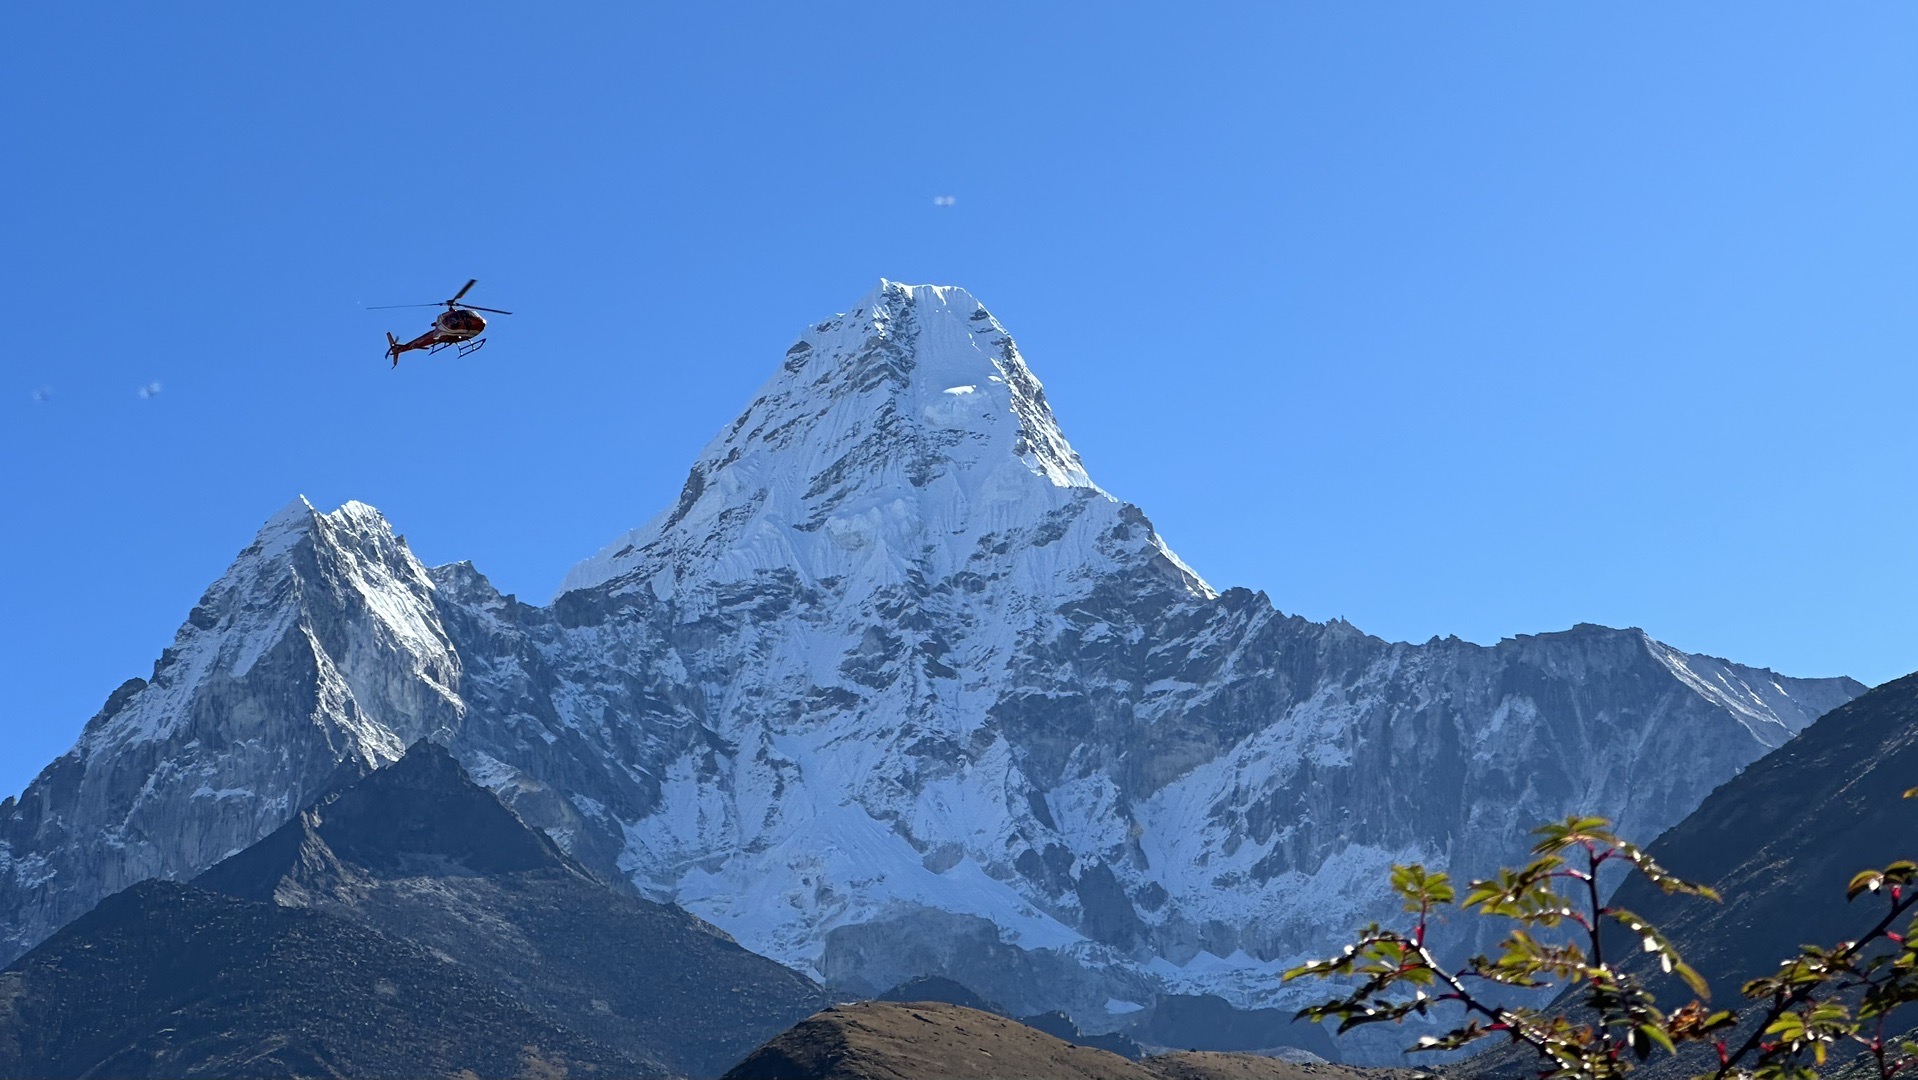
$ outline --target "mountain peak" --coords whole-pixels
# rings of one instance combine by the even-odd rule
[[[931,303],[956,307],[966,311],[982,307],[967,290],[960,286],[924,284],[916,285],[895,281],[882,277],[874,288],[864,296],[854,310],[884,308],[899,304]]]
[[[852,308],[812,326],[786,350],[783,362],[745,411],[707,446],[693,466],[676,505],[572,569],[561,593],[619,580],[646,581],[663,597],[688,577],[730,582],[779,566],[812,580],[868,576],[897,581],[924,551],[965,551],[985,535],[1032,527],[1086,498],[1113,500],[1094,484],[1057,424],[1043,390],[1005,328],[964,288],[905,284],[883,280]],[[1195,595],[1210,589],[1180,565]]]
[[[397,758],[410,740],[447,722],[446,711],[456,712],[457,661],[433,608],[432,580],[378,510],[353,500],[325,513],[300,495],[273,514],[196,604],[144,685],[130,691],[125,685],[88,725],[75,749],[198,736],[238,737],[240,729],[212,732],[197,727],[209,715],[194,703],[204,695],[232,693],[231,685],[252,680],[258,667],[277,678],[292,670],[310,671],[325,700],[353,698],[365,713],[353,717],[345,736],[368,766]],[[403,702],[386,700],[387,683],[362,672],[361,665],[381,655],[397,656],[431,688],[425,701],[415,701],[412,687],[402,693]],[[244,731],[249,738],[297,722],[283,705],[244,711]],[[354,645],[362,628],[377,645],[372,650]]]
[[[500,874],[538,870],[585,873],[544,834],[526,826],[490,792],[476,785],[442,744],[421,739],[397,760],[325,795],[260,842],[214,866],[195,880],[204,887],[256,899],[270,899],[283,888],[310,889],[335,876],[342,864],[372,874],[404,873],[424,864],[465,873]]]
[[[330,512],[320,510],[302,493],[269,517],[256,533],[254,541],[234,564],[236,568],[250,561],[269,561],[281,558],[303,539],[317,535],[330,544],[355,543],[381,549],[382,554],[392,554],[399,544],[390,524],[376,507],[354,500],[349,500]]]

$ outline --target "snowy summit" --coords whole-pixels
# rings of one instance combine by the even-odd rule
[[[809,583],[836,577],[892,584],[914,569],[942,576],[967,555],[980,537],[1036,524],[1094,491],[1115,509],[1118,504],[1093,483],[1053,418],[1043,390],[1003,326],[965,290],[954,286],[906,285],[884,280],[848,312],[812,327],[787,350],[784,362],[747,409],[699,455],[676,505],[571,570],[561,593],[618,580],[645,583],[664,599],[684,581],[732,582],[774,567],[796,569]],[[1213,592],[1154,537],[1159,552],[1199,597]],[[1042,576],[1082,554],[1065,551],[1053,565],[1028,568]],[[1046,576],[1021,582],[1042,588]]]

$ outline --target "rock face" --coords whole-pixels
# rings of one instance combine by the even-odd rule
[[[446,742],[473,775],[585,865],[713,921],[748,947],[861,995],[934,972],[951,976],[1024,1015],[1061,1008],[1095,1031],[1169,993],[1216,994],[1242,1007],[1286,1007],[1273,974],[1387,910],[1377,885],[1388,862],[1417,858],[1469,875],[1520,855],[1532,824],[1576,809],[1608,815],[1639,836],[1673,825],[1718,784],[1863,687],[1847,679],[1802,680],[1676,651],[1636,631],[1588,626],[1481,647],[1451,639],[1405,645],[1280,613],[1262,593],[1213,589],[1171,552],[1141,511],[1094,486],[1004,327],[962,290],[885,283],[851,310],[803,333],[751,405],[698,456],[677,503],[573,570],[545,607],[502,596],[469,564],[423,569],[374,511],[354,503],[325,515],[300,502],[279,514],[194,612],[148,684],[129,683],[15,805],[0,804],[0,956],[16,954],[128,881],[190,874],[283,824],[339,770],[364,771],[427,734]]]

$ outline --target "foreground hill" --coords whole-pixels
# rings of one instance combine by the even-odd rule
[[[687,912],[607,887],[469,779],[444,748],[425,742],[394,763],[323,797],[275,832],[185,885],[148,881],[116,895],[23,957],[0,980],[0,1076],[288,1075],[386,1077],[477,1073],[711,1077],[826,1002],[818,987],[790,969],[752,953]]]
[[[943,1080],[1023,1078],[1033,1080],[1406,1080],[1411,1072],[1295,1063],[1251,1055],[1216,1053],[1174,1053],[1134,1062],[1112,1053],[1070,1043],[998,1015],[941,1002],[902,1003],[873,1001],[827,1009],[767,1043],[726,1074],[725,1080]]]
[[[430,736],[584,867],[714,922],[745,946],[858,997],[931,973],[956,978],[1025,1016],[1063,1009],[1085,1030],[1105,1031],[1170,995],[1214,995],[1241,1009],[1296,1007],[1273,976],[1395,909],[1375,885],[1389,863],[1416,859],[1468,877],[1523,855],[1532,824],[1574,811],[1605,813],[1639,836],[1676,824],[1715,786],[1863,688],[1847,679],[1797,679],[1665,646],[1639,631],[1587,626],[1481,646],[1452,639],[1407,645],[1281,613],[1264,594],[1213,587],[1179,559],[1141,511],[1096,486],[1007,330],[963,289],[886,284],[790,343],[756,398],[696,458],[677,502],[575,569],[547,605],[503,596],[470,564],[425,568],[375,509],[353,502],[326,514],[299,500],[275,516],[195,607],[150,676],[116,690],[73,747],[0,810],[0,961],[17,955],[112,892],[149,877],[187,878],[278,829],[321,794]],[[1157,317],[1143,306],[1112,311],[1115,320]]]
[[[827,1003],[821,989],[794,971],[742,948],[717,929],[685,912],[607,887],[469,779],[443,747],[423,742],[397,762],[321,800],[265,839],[200,876],[195,884],[234,895],[341,916],[455,961],[523,1004],[589,1037],[687,1076],[717,1076],[757,1044]]]
[[[333,915],[228,897],[188,885],[153,880],[114,895],[0,974],[0,1076],[25,1078],[312,1077],[452,1076],[467,1071],[485,1077],[538,1076],[654,1077],[667,1075],[660,1063],[638,1060],[535,1014],[481,977],[410,942],[396,941]]]

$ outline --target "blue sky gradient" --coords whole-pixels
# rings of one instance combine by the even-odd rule
[[[1263,588],[1281,609],[1411,641],[1449,633],[1482,642],[1589,621],[1643,627],[1671,644],[1801,675],[1850,674],[1875,684],[1918,666],[1918,5],[1413,5],[1357,3],[1200,6],[970,5],[383,5],[20,6],[1,35],[0,291],[9,312],[0,363],[0,584],[11,614],[0,630],[0,794],[20,790],[127,676],[145,675],[193,603],[269,514],[300,492],[327,508],[352,497],[380,506],[428,563],[470,558],[504,589],[543,601],[569,565],[671,501],[698,449],[746,404],[802,326],[851,305],[879,279],[964,284],[1013,330],[1095,480],[1146,510],[1175,549],[1215,585]],[[475,358],[383,361],[383,332],[417,333],[431,314],[361,307],[442,298],[471,276],[474,302],[514,310]]]

